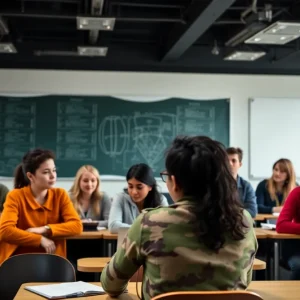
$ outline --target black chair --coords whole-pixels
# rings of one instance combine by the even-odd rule
[[[74,268],[68,260],[60,256],[47,254],[23,254],[19,255],[13,256],[3,262],[3,263],[0,267],[0,300],[12,300],[22,284],[30,282],[72,282],[76,281],[76,277]]]

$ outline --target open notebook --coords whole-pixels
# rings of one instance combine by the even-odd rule
[[[102,287],[84,282],[80,281],[75,282],[55,284],[51,284],[35,286],[26,286],[25,289],[32,292],[42,296],[48,299],[60,299],[80,297],[88,296],[105,294],[105,293]]]

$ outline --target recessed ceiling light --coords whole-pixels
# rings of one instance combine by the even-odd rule
[[[81,56],[106,56],[107,54],[108,48],[106,47],[78,47],[78,54]]]
[[[236,61],[253,61],[258,59],[266,54],[266,52],[245,51],[244,51],[236,51],[227,56],[223,58],[225,59],[223,60]]]
[[[82,30],[93,30],[110,31],[114,29],[115,23],[115,18],[110,18],[90,17],[77,17],[77,29]]]

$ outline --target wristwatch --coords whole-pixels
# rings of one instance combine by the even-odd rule
[[[46,225],[43,227],[48,230],[51,230],[50,226]]]
[[[45,234],[43,235],[48,236],[51,234],[51,230],[50,226],[46,225],[44,227],[46,230]]]

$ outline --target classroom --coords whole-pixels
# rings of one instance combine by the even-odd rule
[[[170,133],[170,140],[166,139],[153,147],[159,148],[159,162],[151,164],[153,156],[141,160],[136,151],[128,154],[129,164],[120,158],[118,144],[130,134],[138,134],[135,129],[126,134],[120,133],[124,125],[119,126],[118,119],[112,119],[116,127],[113,138],[117,146],[114,149],[104,138],[106,116],[110,122],[114,111],[115,118],[128,118],[131,114],[138,115],[142,124],[149,114],[170,117],[173,111],[187,110],[187,106],[206,111],[206,107],[216,107],[217,117],[212,120],[216,134],[211,136],[226,147],[237,147],[243,150],[242,164],[237,175],[248,181],[255,191],[263,179],[271,178],[274,170],[273,163],[282,158],[291,160],[295,172],[295,189],[287,196],[291,208],[291,200],[296,199],[300,179],[297,134],[300,127],[298,117],[300,106],[298,55],[291,55],[289,58],[287,48],[282,50],[278,45],[277,57],[288,55],[288,57],[271,64],[273,45],[267,47],[267,55],[256,61],[226,62],[211,49],[216,45],[223,56],[226,52],[225,41],[215,42],[211,38],[205,47],[201,43],[206,43],[207,39],[200,40],[203,29],[196,33],[191,23],[182,24],[189,34],[183,33],[177,49],[175,45],[166,55],[178,55],[177,60],[160,62],[153,55],[153,44],[145,52],[142,44],[134,63],[133,43],[119,48],[112,43],[111,56],[108,48],[107,61],[102,64],[98,57],[79,58],[67,57],[65,61],[59,56],[51,56],[52,64],[47,55],[38,58],[21,56],[14,59],[13,54],[0,53],[0,114],[5,121],[7,103],[34,103],[36,128],[34,147],[53,150],[56,159],[52,158],[52,152],[41,152],[48,159],[49,186],[59,189],[43,196],[42,204],[32,191],[39,181],[24,156],[31,149],[20,148],[18,158],[9,162],[15,168],[5,169],[2,167],[10,156],[4,150],[7,147],[6,132],[7,126],[0,120],[0,182],[10,190],[5,213],[0,216],[0,280],[7,278],[6,287],[0,285],[0,299],[43,299],[55,291],[62,294],[61,289],[69,299],[80,297],[83,299],[205,299],[205,291],[209,291],[208,297],[223,294],[217,299],[299,299],[298,279],[292,279],[292,270],[285,260],[285,249],[299,247],[300,219],[296,212],[291,222],[290,231],[285,230],[288,226],[276,227],[277,219],[283,222],[281,211],[271,210],[271,214],[258,212],[253,219],[248,213],[244,220],[251,220],[251,234],[247,232],[243,249],[255,254],[239,257],[237,271],[234,258],[225,255],[227,245],[225,241],[224,254],[232,274],[239,272],[240,279],[235,279],[236,287],[212,288],[214,266],[219,259],[213,255],[211,258],[201,247],[195,250],[178,244],[176,249],[184,249],[191,259],[203,266],[202,255],[207,264],[201,272],[192,271],[188,273],[186,269],[195,270],[190,265],[183,269],[185,275],[195,272],[200,283],[203,275],[209,288],[194,289],[197,294],[192,296],[192,288],[165,288],[176,277],[166,267],[181,265],[161,245],[154,245],[154,264],[153,259],[145,263],[137,260],[132,263],[126,255],[126,249],[141,260],[146,256],[146,243],[156,243],[152,240],[161,236],[166,241],[172,242],[161,233],[165,225],[154,225],[156,205],[140,207],[129,190],[149,188],[148,194],[154,186],[159,190],[161,205],[165,207],[160,211],[167,215],[167,211],[185,199],[184,188],[177,182],[176,169],[170,162],[172,151],[165,154],[166,149],[171,146],[178,151],[187,141],[173,141],[176,136]],[[89,115],[85,120],[92,132],[94,119],[97,124],[93,138],[97,145],[94,152],[91,150],[91,159],[76,159],[83,152],[68,146],[67,134],[59,124],[66,124],[59,111],[68,110],[60,103],[81,102],[82,110],[87,109]],[[81,187],[82,174],[90,173],[101,189],[101,214],[105,214],[104,202],[108,200],[111,213],[116,199],[125,203],[123,209],[134,215],[119,221],[127,226],[117,226],[113,219],[117,214],[106,216],[105,223],[97,222],[90,215],[91,203],[88,209],[78,208],[83,202],[75,204],[76,184]],[[20,248],[9,247],[8,229],[1,228],[12,226],[22,228],[24,220],[13,220],[12,209],[17,209],[13,202],[22,198],[14,198],[13,192],[18,189],[30,194],[30,183],[32,195],[27,194],[28,203],[21,204],[25,211],[29,205],[33,209],[32,220],[49,216],[45,224],[40,222],[24,229],[28,234],[26,243],[20,236]],[[216,0],[200,3],[202,14],[209,13],[211,8],[216,14],[214,22],[222,22],[210,34],[227,22],[234,14],[223,14],[238,11],[241,14],[252,1],[237,1],[223,0],[222,3]],[[164,22],[171,10],[169,6],[194,8],[183,1],[134,1],[151,16],[151,8],[160,7]],[[129,167],[145,162],[151,168],[147,175],[151,184],[131,175],[135,170]],[[166,269],[160,266],[158,281],[151,282],[148,272],[161,263],[159,255],[165,255]],[[274,1],[274,21],[281,21],[280,9],[289,9],[289,5],[300,5],[290,0],[287,5]],[[28,182],[17,189],[13,171],[18,164],[22,163],[20,171]],[[195,129],[177,130],[191,137],[185,150],[200,141],[192,139],[203,122],[200,120]],[[175,218],[163,218],[178,234],[186,226]],[[25,259],[24,252],[30,238],[33,246],[40,250],[33,250],[35,262]],[[99,1],[112,16],[115,10],[108,11],[109,2],[112,2],[111,6],[128,5],[128,12],[131,6],[127,1]],[[68,227],[56,227],[61,220],[59,207],[72,205],[65,211]],[[19,264],[29,271],[26,279],[15,279]],[[132,21],[116,17],[116,29],[121,32],[120,23],[124,23],[124,32]],[[0,6],[0,30],[2,21],[14,16]],[[270,1],[253,1],[259,11],[267,10],[266,6]],[[67,257],[69,269],[55,261],[55,256]],[[126,280],[119,278],[117,267],[133,275]],[[80,167],[87,164],[96,167],[96,171],[88,169],[79,174]],[[208,27],[207,20],[195,19],[195,24]],[[39,273],[33,270],[32,264],[44,265]],[[210,137],[210,128],[204,126],[201,132]],[[24,256],[24,260],[13,264],[13,257]],[[145,208],[152,210],[141,219],[142,211]],[[94,297],[81,291],[94,289]],[[193,45],[193,35],[197,35],[198,42]],[[209,222],[212,234],[219,236]],[[82,128],[75,129],[85,138]],[[202,164],[207,170],[214,164]],[[42,205],[43,217],[37,215]],[[201,144],[210,145],[210,141],[202,140]],[[48,286],[61,282],[62,287]],[[38,255],[47,252],[48,259]],[[50,270],[53,274],[48,276],[42,275]],[[92,103],[90,112],[85,103]],[[297,269],[300,259],[293,262]],[[198,60],[196,52],[204,54]],[[291,40],[290,49],[297,44]],[[125,46],[122,59],[119,54]],[[197,176],[192,176],[193,168],[190,171],[191,180]],[[112,273],[118,284],[111,280]],[[152,145],[147,143],[146,148],[152,149]],[[74,119],[77,126],[82,121]],[[75,158],[66,157],[70,152]],[[219,149],[217,143],[210,146]],[[126,206],[131,196],[132,203]],[[103,35],[104,40],[112,36]],[[279,205],[284,208],[285,200]],[[228,199],[236,198],[229,194]],[[139,267],[133,266],[138,261]],[[225,290],[233,295],[226,295]],[[43,227],[41,232],[36,229]]]

